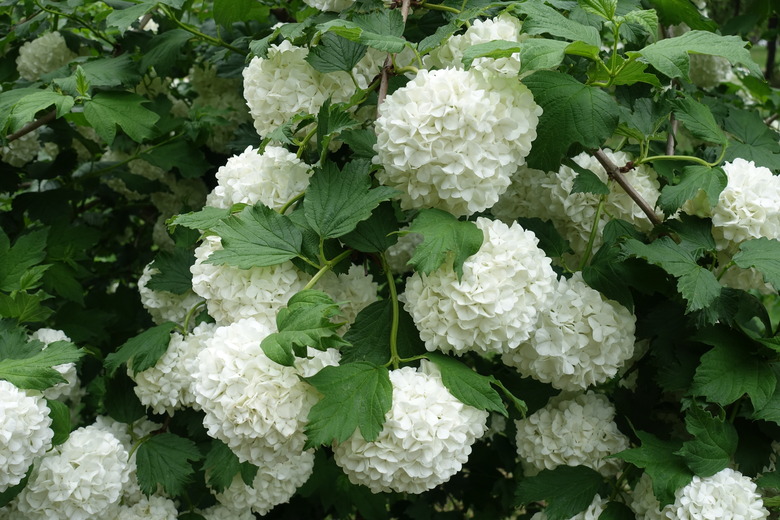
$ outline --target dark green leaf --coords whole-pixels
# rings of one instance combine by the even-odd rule
[[[544,251],[546,255],[552,258],[560,257],[572,251],[568,240],[561,236],[551,221],[544,221],[538,218],[519,218],[515,220],[525,229],[533,232],[539,241],[538,246]]]
[[[601,475],[593,469],[583,466],[568,466],[564,465],[551,470],[544,470],[537,475],[522,480],[517,488],[516,497],[521,504],[528,504],[532,502],[543,501],[547,502],[547,506],[544,511],[548,520],[563,520],[572,517],[585,510],[592,502],[602,484],[603,479]]]
[[[56,109],[56,116],[61,117],[70,111],[75,103],[74,97],[57,92],[46,90],[39,90],[22,98],[13,106],[10,118],[11,124],[10,130],[15,131],[20,129],[26,124],[35,119],[37,113],[54,105]]]
[[[753,267],[763,275],[766,282],[771,284],[776,290],[780,291],[780,241],[763,237],[756,239],[749,240],[740,244],[738,253],[734,255],[733,260],[737,266],[747,269]]]
[[[170,334],[177,325],[172,322],[167,322],[151,328],[125,342],[117,351],[106,356],[104,364],[109,374],[113,374],[122,363],[131,363],[134,375],[155,365],[160,358],[166,353],[170,339]]]
[[[520,4],[514,4],[513,8],[528,16],[523,23],[523,32],[527,34],[547,34],[564,38],[571,41],[581,41],[600,48],[601,42],[597,28],[584,25],[565,17],[553,8],[541,2],[525,2]]]
[[[256,3],[254,0],[214,0],[213,14],[215,22],[228,28],[235,22],[244,21],[246,15]]]
[[[194,254],[190,251],[180,248],[174,248],[171,252],[161,251],[157,256],[151,266],[159,271],[151,276],[151,278],[147,285],[151,289],[157,291],[167,291],[176,294],[184,294],[192,290],[192,274],[189,269],[195,262]]]
[[[95,59],[81,64],[73,75],[67,78],[55,79],[55,83],[65,90],[79,92],[79,89],[84,90],[85,85],[92,87],[96,86],[111,87],[122,85],[134,86],[139,81],[141,76],[136,63],[128,53],[116,57]]]
[[[151,152],[143,153],[142,157],[154,165],[167,171],[177,169],[184,178],[200,178],[211,166],[202,151],[196,146],[190,142],[179,139],[171,143],[154,148]]]
[[[198,461],[203,457],[192,440],[188,439],[167,432],[152,436],[149,440],[141,444],[136,453],[137,475],[139,484],[143,493],[149,495],[156,492],[159,484],[167,494],[174,496],[183,493],[186,485],[190,480],[195,471],[190,461]]]
[[[106,409],[106,413],[112,418],[122,423],[130,424],[139,419],[146,416],[146,407],[140,403],[139,399],[134,392],[135,382],[123,371],[118,372],[105,383],[104,405]]]
[[[365,56],[367,48],[363,45],[346,39],[340,36],[330,33],[325,33],[317,47],[311,48],[305,60],[316,70],[320,72],[325,73],[340,71],[351,72],[357,63]]]
[[[39,350],[32,356],[28,350],[23,354],[23,358],[8,357],[0,360],[0,378],[10,382],[19,388],[25,389],[44,390],[58,383],[67,382],[52,366],[75,362],[86,353],[68,341],[58,341],[48,345],[45,350]],[[4,346],[3,351],[8,352],[8,347]],[[18,344],[13,350],[19,351]],[[3,339],[8,339],[4,335]]]
[[[627,277],[625,272],[627,268],[621,260],[619,246],[607,243],[602,246],[593,257],[588,265],[582,271],[584,281],[591,287],[603,293],[607,298],[615,300],[633,312],[634,304],[633,293],[624,281]]]
[[[683,448],[675,453],[684,457],[689,468],[697,475],[701,477],[711,476],[730,465],[731,459],[736,452],[738,441],[737,431],[732,424],[714,417],[694,404],[687,411],[685,421],[687,430],[694,438],[683,443]]]
[[[671,101],[674,108],[673,112],[677,118],[695,138],[708,142],[723,145],[727,144],[727,138],[716,121],[710,109],[705,105],[696,101],[688,96]]]
[[[148,100],[140,96],[129,92],[104,92],[96,94],[91,100],[84,102],[84,115],[89,123],[102,138],[109,144],[113,143],[116,133],[116,125],[120,126],[128,136],[137,142],[141,142],[154,134],[154,125],[160,117],[156,114],[140,105]]]
[[[30,465],[23,479],[17,485],[9,487],[0,493],[0,508],[3,508],[9,504],[26,486],[33,468],[33,464]]]
[[[382,365],[390,360],[390,342],[392,323],[392,302],[388,300],[381,300],[371,304],[360,312],[343,338],[352,345],[342,350],[341,364],[361,361]],[[401,307],[399,311],[399,324],[397,334],[398,355],[404,358],[425,354],[426,350],[412,319],[410,315]]]
[[[120,10],[115,8],[106,18],[106,22],[108,26],[118,27],[120,36],[136,21],[156,6],[154,1],[145,1],[138,4],[130,5],[125,8]]]
[[[405,48],[406,41],[403,37],[404,22],[399,10],[380,10],[369,14],[355,16],[352,21],[337,19],[321,24],[316,28],[323,32],[330,31],[351,41],[363,44],[386,52],[399,53]]]
[[[32,294],[23,292],[16,292],[11,295],[0,293],[0,317],[12,318],[16,318],[17,322],[21,323],[32,322],[30,323],[42,322],[51,316],[53,310],[47,307],[42,306],[41,303],[50,297],[41,291]]]
[[[339,366],[327,366],[315,375],[306,379],[310,383],[323,395],[322,399],[312,407],[308,417],[309,421],[306,430],[307,440],[306,447],[315,447],[321,444],[330,445],[333,441],[344,442],[358,429],[365,440],[374,441],[383,428],[385,415],[390,409],[392,402],[392,387],[387,368],[364,362],[357,362]]]
[[[700,30],[713,31],[717,29],[717,24],[701,14],[694,3],[689,0],[651,0],[649,4],[657,10],[661,24],[666,26],[682,24],[683,23],[694,29]]]
[[[194,36],[190,33],[182,29],[173,29],[164,32],[154,37],[150,42],[141,59],[140,66],[142,70],[146,70],[153,66],[158,72],[170,70],[175,64],[177,60],[181,58],[184,45]]]
[[[780,472],[774,471],[776,472],[767,473],[763,475],[756,480],[756,484],[761,488],[769,488],[780,489]]]
[[[215,439],[212,443],[211,449],[205,457],[204,466],[206,473],[208,486],[218,493],[222,493],[225,489],[231,485],[235,476],[240,473],[241,464],[236,456],[225,443],[219,440]]]
[[[668,215],[674,214],[685,202],[694,198],[700,191],[704,191],[711,208],[716,205],[720,194],[727,184],[727,177],[722,168],[712,168],[700,165],[684,167],[680,182],[676,185],[666,185],[662,190],[658,202],[659,207]]]
[[[733,135],[739,142],[731,142],[725,158],[732,161],[736,158],[742,158],[749,161],[754,161],[756,165],[774,169],[780,169],[780,144],[778,140],[778,134],[763,123],[761,116],[758,112],[742,110],[731,108],[725,122],[725,130]]]
[[[69,436],[71,427],[70,412],[69,407],[64,403],[60,401],[47,399],[47,405],[50,410],[49,416],[52,421],[50,428],[55,432],[52,441],[53,446],[57,446],[67,441]]]
[[[570,194],[583,193],[589,193],[597,195],[608,195],[610,192],[609,188],[596,174],[589,170],[582,168],[573,161],[568,159],[563,162],[576,171],[577,175],[573,181],[573,185]]]
[[[0,278],[0,290],[10,292],[21,288],[19,283],[27,270],[43,261],[46,255],[45,250],[49,229],[40,229],[21,236],[15,242],[12,247],[8,247],[9,241],[6,235],[0,229]]]
[[[479,250],[484,239],[482,231],[472,222],[460,221],[449,213],[436,209],[423,209],[416,217],[409,228],[409,232],[418,233],[424,236],[423,242],[418,245],[412,257],[408,263],[414,267],[416,271],[427,274],[439,269],[442,265],[451,266],[460,278],[463,274],[463,265],[465,261]]]
[[[711,231],[711,221],[708,219],[703,219],[687,215],[681,215],[679,220],[669,220],[666,226],[677,234],[680,247],[691,253],[694,259],[699,260],[706,252],[714,252],[716,248],[716,244]]]
[[[394,233],[400,228],[392,203],[383,201],[373,212],[369,218],[358,223],[355,229],[341,238],[343,243],[352,248],[362,252],[383,252],[398,241],[398,235]]]
[[[345,130],[341,132],[340,139],[348,145],[353,151],[357,157],[370,159],[375,156],[374,146],[377,141],[376,135],[374,132],[367,130],[353,129],[355,130]]]
[[[427,355],[428,359],[435,363],[441,373],[442,382],[451,394],[463,403],[481,410],[492,411],[508,416],[507,410],[499,394],[491,385],[496,379],[492,376],[483,376],[456,359],[434,352]]]

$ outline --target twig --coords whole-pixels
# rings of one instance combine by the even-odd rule
[[[675,118],[673,112],[670,116],[670,122],[671,128],[669,133],[667,137],[666,150],[667,155],[675,155],[675,139],[679,124],[679,121]]]
[[[764,122],[766,125],[770,125],[780,117],[780,113],[776,113],[771,116],[767,117],[764,121]]]
[[[615,165],[606,155],[601,148],[592,152],[594,156],[605,169],[610,178],[614,179],[649,218],[655,227],[662,223],[652,208],[624,177],[621,172],[621,168]]]
[[[147,12],[142,18],[139,23],[139,30],[143,30],[147,23],[152,19],[152,15],[153,16],[151,12]]]
[[[56,110],[53,110],[36,120],[29,123],[22,128],[16,132],[8,136],[7,140],[10,142],[18,139],[44,125],[52,121],[56,118]]]
[[[378,93],[377,106],[377,112],[387,95],[390,72],[392,66],[392,54],[389,53],[383,65]],[[401,12],[404,25],[406,22],[408,17],[411,1],[412,0],[403,0],[401,4]]]

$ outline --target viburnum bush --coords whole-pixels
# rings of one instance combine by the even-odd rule
[[[779,8],[766,0],[743,2],[672,0],[392,0],[180,0],[102,1],[4,0],[0,7],[0,519],[439,519],[764,519],[780,512],[780,135],[777,131],[780,90],[772,86]]]

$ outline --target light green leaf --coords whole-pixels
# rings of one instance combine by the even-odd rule
[[[105,92],[96,94],[91,100],[84,102],[84,115],[89,123],[102,138],[109,144],[113,143],[116,133],[116,125],[120,126],[134,141],[140,142],[154,135],[154,125],[160,117],[156,114],[140,105],[148,100],[138,95],[127,92]]]
[[[58,365],[75,362],[86,353],[76,347],[72,343],[64,341],[58,341],[48,345],[44,350],[40,350],[42,343],[33,355],[28,351],[23,353],[18,357],[3,357],[0,361],[0,378],[10,382],[19,388],[37,390],[44,390],[58,383],[68,382],[52,367]],[[7,353],[15,351],[19,352],[20,346],[2,345],[0,351]],[[9,336],[0,336],[0,341],[10,341]]]
[[[739,110],[733,108],[729,110],[729,114],[725,121],[725,130],[734,136],[738,141],[731,141],[726,154],[726,160],[732,161],[736,158],[742,158],[749,161],[754,161],[756,165],[765,167],[775,170],[780,169],[780,146],[777,133],[764,124],[760,114],[754,111]]]
[[[749,240],[740,244],[738,253],[734,255],[733,260],[736,265],[745,269],[752,267],[759,271],[763,276],[766,282],[771,284],[776,290],[780,291],[780,241],[763,237],[756,239]]]
[[[12,247],[0,247],[0,290],[10,292],[21,288],[20,282],[26,271],[43,261],[46,255],[45,250],[47,238],[49,230],[46,228],[30,232],[17,238]],[[6,246],[9,242],[7,236],[0,229],[0,236]]]
[[[525,78],[523,82],[533,93],[535,101],[544,110],[537,127],[537,138],[527,161],[529,167],[547,171],[555,171],[559,168],[561,160],[567,153],[572,144],[577,143],[588,148],[598,148],[610,137],[617,126],[620,114],[617,103],[604,91],[583,84],[567,74],[554,71],[539,71]]]
[[[520,52],[522,48],[521,44],[517,42],[502,40],[494,40],[489,42],[477,44],[469,47],[464,51],[462,58],[462,63],[466,69],[470,68],[475,59],[484,57],[493,58],[498,58],[509,57],[516,53]]]
[[[675,498],[674,494],[676,490],[685,486],[692,480],[693,474],[682,457],[676,454],[682,447],[682,443],[677,441],[663,441],[651,434],[638,430],[636,434],[641,442],[641,447],[630,449],[612,455],[645,470],[652,480],[654,494],[658,499],[662,507],[673,502]]]
[[[60,401],[47,399],[47,405],[50,411],[49,416],[52,421],[50,427],[54,433],[52,440],[52,445],[57,446],[65,442],[69,437],[71,427],[70,410],[66,404]]]
[[[259,202],[257,205],[247,207],[242,211],[216,223],[211,229],[221,237],[222,249],[211,254],[205,262],[216,265],[228,264],[243,269],[280,264],[299,255],[301,251],[303,238],[302,233],[287,216],[281,215]]]
[[[56,92],[47,90],[40,90],[30,94],[26,95],[13,105],[10,120],[10,130],[14,132],[33,120],[38,112],[46,109],[53,105],[55,106],[56,116],[61,117],[68,113],[74,105],[75,101],[73,97]]]
[[[309,225],[323,238],[335,238],[346,234],[355,229],[357,223],[368,218],[379,203],[394,196],[398,191],[383,185],[372,189],[368,161],[356,160],[346,165],[342,172],[332,163],[328,162],[322,168],[315,170],[305,195],[304,214]]]
[[[587,26],[565,17],[556,10],[542,2],[525,2],[520,4],[513,4],[513,9],[528,16],[523,23],[523,32],[527,34],[548,34],[572,41],[581,41],[599,48],[601,43],[598,31],[595,27]]]
[[[688,96],[670,101],[674,108],[673,112],[677,118],[695,138],[708,142],[723,145],[727,144],[727,138],[716,121],[710,109],[705,105],[696,101]]]
[[[562,63],[565,56],[565,51],[569,44],[565,41],[540,38],[530,38],[525,40],[520,48],[520,59],[521,67],[520,72],[525,73],[538,70],[553,69],[557,67]]]
[[[656,11],[652,9],[648,10],[634,10],[627,13],[622,17],[625,22],[640,25],[654,40],[658,31],[659,19]]]
[[[195,262],[194,252],[180,248],[175,248],[171,251],[161,251],[155,258],[151,266],[159,272],[152,275],[147,285],[147,287],[155,291],[165,291],[176,294],[185,294],[192,290],[192,274],[189,269]]]
[[[727,184],[727,177],[722,168],[712,168],[700,165],[684,167],[679,184],[673,185],[665,185],[657,202],[666,215],[674,214],[685,202],[696,197],[700,191],[705,193],[711,208],[716,205],[720,194]]]
[[[572,188],[570,192],[571,195],[578,193],[590,193],[596,195],[608,195],[610,191],[609,187],[593,172],[580,166],[574,161],[567,158],[562,163],[573,169],[578,174],[573,181]]]
[[[223,220],[228,218],[231,214],[231,210],[206,206],[199,211],[178,215],[174,217],[170,220],[169,226],[182,226],[189,229],[200,230],[209,230]]]
[[[728,466],[737,449],[738,439],[737,432],[733,425],[720,418],[713,417],[707,412],[693,404],[687,411],[685,420],[687,432],[694,436],[692,440],[685,441],[681,450],[675,453],[684,457],[689,468],[697,475],[701,477],[711,476]]]
[[[351,41],[359,43],[387,52],[398,53],[402,51],[407,43],[403,36],[404,23],[399,10],[381,10],[370,14],[355,16],[352,21],[337,19],[318,25],[317,29],[322,32],[333,32]]]
[[[544,511],[548,520],[563,520],[574,516],[584,511],[590,505],[602,484],[603,479],[599,473],[592,469],[584,466],[568,466],[564,465],[551,470],[543,470],[537,475],[521,480],[517,488],[516,497],[521,504],[528,504],[532,502],[544,501],[548,503]]]
[[[154,366],[167,350],[170,339],[170,334],[177,325],[172,322],[167,322],[151,328],[128,340],[115,352],[105,357],[104,365],[108,371],[109,375],[113,374],[122,363],[131,363],[134,375]]]
[[[85,62],[79,65],[75,73],[67,78],[57,79],[54,82],[64,89],[78,92],[84,88],[84,82],[91,87],[98,86],[110,87],[122,85],[128,85],[133,86],[137,84],[141,76],[138,71],[138,65],[128,53],[116,57],[106,58],[101,58]],[[81,72],[81,79],[79,79],[79,68]],[[83,86],[78,86],[80,80]]]
[[[315,70],[324,73],[340,71],[351,72],[357,63],[365,56],[367,49],[364,45],[348,40],[335,34],[327,33],[323,35],[319,44],[309,50],[306,60]]]
[[[580,7],[587,12],[597,15],[607,20],[611,20],[614,18],[616,9],[618,4],[618,0],[577,0]]]
[[[322,444],[329,445],[334,441],[344,443],[358,428],[362,437],[369,442],[375,440],[383,428],[386,413],[390,410],[392,403],[392,387],[387,368],[364,362],[356,362],[338,366],[327,366],[315,375],[305,379],[323,395],[322,399],[313,406],[308,416],[308,422],[305,432],[307,436],[306,448],[315,447]]]
[[[254,0],[214,0],[213,14],[215,22],[225,27],[230,28],[233,23],[243,21],[245,16],[257,2]]]
[[[107,25],[118,28],[121,35],[136,21],[141,17],[154,8],[155,2],[151,0],[147,0],[138,4],[130,5],[123,9],[116,9],[107,16],[106,21]]]
[[[418,233],[424,236],[423,242],[418,245],[412,257],[408,263],[414,267],[416,271],[427,274],[439,269],[442,265],[451,266],[460,279],[463,274],[463,264],[467,259],[478,251],[484,239],[483,233],[473,222],[461,221],[449,213],[436,209],[422,209],[415,218],[409,228],[409,232]]]
[[[442,382],[449,392],[456,398],[463,403],[481,410],[497,412],[508,417],[508,412],[499,394],[491,385],[496,379],[492,376],[483,376],[458,360],[442,354],[433,352],[427,355],[428,359],[436,364],[441,374]]]
[[[721,56],[729,60],[732,65],[742,65],[748,69],[752,75],[762,76],[761,68],[753,61],[749,51],[744,47],[749,43],[736,36],[722,36],[710,32],[698,30],[693,30],[678,37],[663,39],[636,52],[627,52],[628,56],[641,56],[660,72],[671,78],[682,78],[689,81],[689,53],[705,54]]]
[[[172,496],[179,495],[184,492],[186,484],[190,482],[195,471],[190,461],[196,461],[201,460],[202,456],[196,445],[192,440],[178,436],[172,433],[166,432],[153,436],[141,444],[136,453],[137,476],[142,492],[147,495],[157,492],[158,484],[168,494]]]
[[[143,71],[153,67],[159,72],[162,71],[167,71],[173,67],[175,63],[183,54],[182,48],[189,40],[193,38],[192,34],[182,29],[173,29],[162,33],[153,37],[146,48],[140,63],[140,67]]]

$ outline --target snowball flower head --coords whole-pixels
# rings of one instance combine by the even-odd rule
[[[47,399],[60,399],[64,401],[71,399],[78,399],[80,387],[79,380],[75,363],[71,362],[51,367],[58,372],[66,381],[57,384],[43,391],[43,396]],[[70,342],[70,339],[63,331],[49,328],[42,328],[31,334],[30,339],[39,341],[44,344],[44,350],[51,344],[55,342],[62,341]]]
[[[556,285],[556,276],[551,267],[551,261],[537,245],[538,241],[534,234],[515,223],[510,225],[480,217],[476,221],[477,227],[483,232],[484,240],[478,252],[465,261],[461,281],[451,267],[443,267],[427,275],[416,273],[408,279],[405,294],[405,309],[411,314],[428,351],[438,350],[460,354],[467,351],[500,353],[514,349],[529,338],[536,324],[539,312],[548,306]]]
[[[525,418],[516,422],[517,430],[516,441],[518,454],[521,460],[526,475],[531,476],[545,469],[552,469],[564,465],[574,466],[583,465],[591,468],[607,476],[614,475],[619,470],[620,461],[616,459],[605,459],[605,457],[628,448],[629,444],[627,437],[619,431],[614,421],[616,410],[605,396],[590,392],[568,399],[560,396],[550,400],[546,406]]]
[[[204,262],[213,252],[222,248],[220,238],[215,236],[208,236],[195,251],[196,261],[191,267],[193,290],[206,300],[208,311],[219,325],[229,324],[244,318],[252,318],[273,322],[277,313],[293,295],[303,289],[310,277],[288,262],[266,267],[255,267],[245,270],[227,265],[215,265]]]
[[[770,514],[764,506],[755,484],[751,479],[732,469],[726,468],[714,475],[704,478],[695,475],[692,481],[687,485],[677,490],[675,494],[675,502],[671,505],[664,509],[665,518],[676,520],[756,520],[767,518]]]
[[[225,442],[243,462],[247,460],[256,465],[263,466],[278,458],[279,453],[302,451],[305,440],[303,432],[310,408],[318,401],[318,392],[301,378],[312,375],[324,366],[338,364],[339,356],[337,351],[332,349],[325,352],[309,349],[310,359],[299,359],[294,367],[280,365],[267,357],[260,346],[261,341],[275,330],[271,323],[248,319],[244,319],[230,325],[216,329],[212,337],[205,341],[205,347],[197,357],[198,367],[194,375],[195,381],[192,387],[197,402],[205,413],[204,424],[210,435]]]
[[[231,508],[223,504],[217,504],[206,509],[198,512],[206,520],[255,520],[255,517],[250,508],[242,509]]]
[[[602,498],[597,494],[590,505],[583,511],[569,518],[568,520],[598,520],[606,508],[609,500]],[[547,520],[548,518],[547,514],[543,511],[535,514],[531,517],[531,520]]]
[[[660,520],[664,517],[660,503],[654,494],[652,486],[652,479],[645,471],[642,475],[630,496],[629,505],[638,518],[645,520]]]
[[[35,159],[41,149],[38,139],[38,131],[36,130],[18,138],[4,146],[0,147],[0,158],[6,163],[16,167],[21,167]]]
[[[552,174],[544,171],[530,168],[526,166],[520,166],[512,176],[510,186],[500,197],[497,203],[491,207],[490,211],[497,218],[509,224],[518,218],[529,218],[534,217],[549,220],[553,220],[551,192],[549,186]]]
[[[206,205],[226,209],[237,203],[243,203],[251,205],[261,202],[272,209],[279,210],[293,197],[307,188],[311,173],[308,166],[292,153],[281,147],[267,146],[261,155],[256,148],[248,147],[242,154],[231,157],[224,166],[220,167],[216,174],[218,184],[207,198]]]
[[[0,380],[0,441],[0,492],[19,484],[36,457],[43,455],[52,445],[53,432],[50,427],[52,422],[49,416],[50,410],[42,397],[28,395],[8,381]]]
[[[460,69],[464,68],[462,60],[464,52],[472,46],[498,40],[517,42],[521,41],[520,31],[522,26],[520,20],[505,12],[499,16],[488,20],[475,20],[463,35],[453,35],[440,47],[436,49],[423,59],[427,68],[441,68],[450,67]],[[477,70],[491,71],[508,76],[517,76],[520,70],[520,63],[519,52],[508,57],[500,58],[478,58],[472,62],[471,67]]]
[[[577,391],[604,382],[613,377],[634,352],[636,317],[625,308],[616,302],[607,299],[599,292],[585,284],[580,273],[576,273],[570,280],[564,278],[559,281],[550,307],[543,309],[538,318],[536,327],[528,341],[503,356],[504,363],[516,367],[523,376],[529,376],[563,390]]]
[[[22,78],[32,81],[38,80],[41,76],[60,68],[76,58],[76,54],[69,50],[63,37],[57,30],[50,33],[46,33],[34,40],[24,43],[19,50],[19,55],[16,60],[17,70]]]
[[[171,334],[171,338],[167,350],[154,366],[133,375],[132,366],[128,366],[127,374],[137,383],[133,390],[142,404],[151,408],[154,413],[173,415],[174,411],[186,407],[198,408],[191,386],[197,363],[197,357],[199,353],[205,346],[205,341],[213,336],[216,325],[211,323],[201,323],[187,337],[175,332]]]
[[[396,274],[402,274],[412,270],[412,266],[407,263],[413,256],[417,246],[423,241],[423,235],[416,233],[408,233],[399,237],[397,242],[388,248],[385,252],[388,264],[392,272]],[[408,226],[401,230],[404,231],[408,230]]]
[[[366,441],[357,429],[347,441],[334,446],[334,460],[344,471],[352,483],[368,486],[373,493],[394,491],[398,492],[421,493],[449,480],[451,476],[459,471],[470,455],[472,444],[485,433],[488,413],[464,404],[451,395],[442,382],[438,368],[424,360],[420,371],[407,367],[389,372],[392,389],[392,407],[386,415],[383,429],[374,441]]]
[[[118,439],[110,433],[93,426],[78,429],[71,433],[69,439],[52,453],[42,458],[33,471],[28,483],[19,496],[18,508],[29,520],[48,519],[90,520],[94,518],[109,517],[109,512],[117,506],[129,477],[128,453]]]
[[[341,303],[340,314],[337,321],[345,321],[349,324],[354,323],[357,314],[372,303],[378,300],[378,284],[374,282],[371,274],[366,272],[364,266],[351,265],[347,273],[336,274],[331,271],[321,278],[316,287],[330,296],[334,302]]]
[[[116,520],[176,520],[178,517],[178,512],[175,503],[168,498],[152,495],[148,497],[144,496],[139,502],[131,506],[123,505],[120,509]]]
[[[375,162],[384,168],[376,173],[380,182],[401,191],[400,202],[404,209],[426,208],[433,207],[448,211],[457,216],[468,215],[490,208],[508,187],[512,173],[522,164],[530,151],[541,111],[529,90],[515,79],[481,73],[475,70],[444,69],[433,71],[421,70],[413,80],[390,95],[380,107],[376,127],[377,138]]]
[[[354,4],[355,0],[304,0],[305,4],[320,10],[322,11],[341,12]]]
[[[188,312],[197,304],[204,299],[192,291],[188,291],[183,294],[177,294],[167,291],[152,290],[148,285],[152,277],[160,272],[157,268],[152,267],[152,262],[145,266],[137,283],[138,290],[142,304],[149,313],[156,324],[160,324],[170,321],[182,325]]]

